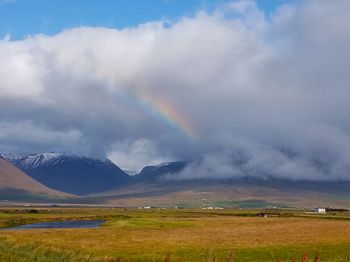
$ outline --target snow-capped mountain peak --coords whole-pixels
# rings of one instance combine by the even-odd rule
[[[76,194],[87,194],[112,189],[126,183],[130,180],[130,177],[111,161],[107,159],[103,159],[67,153],[43,153],[39,154],[3,154],[4,158],[11,162],[18,168],[36,180],[49,187],[65,192]]]
[[[49,164],[55,164],[58,160],[64,156],[71,157],[77,157],[75,156],[64,153],[59,153],[51,152],[49,153],[42,153],[38,154],[26,153],[13,153],[1,154],[1,156],[11,162],[16,166],[21,168],[22,169],[26,170],[27,169],[32,169]]]

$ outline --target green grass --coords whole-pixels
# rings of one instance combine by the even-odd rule
[[[305,252],[308,254],[310,261],[313,261],[313,259],[318,253],[321,254],[321,261],[338,262],[350,261],[350,252],[348,251],[350,247],[350,243],[342,243],[344,244],[331,245],[333,244],[325,245],[311,245],[307,247],[303,246],[291,246],[287,247],[283,246],[270,247],[254,249],[244,249],[238,250],[235,257],[237,261],[259,261],[263,262],[272,261],[276,261],[276,258],[280,258],[282,261],[286,260],[291,261],[293,257],[298,261],[302,261],[302,257]]]
[[[6,237],[0,237],[0,261],[6,262],[7,261],[25,262],[30,261],[46,262],[63,261],[89,261],[91,258],[91,256],[85,254],[80,254],[77,252],[72,252],[66,251],[52,247],[41,247],[34,244],[18,245],[10,241],[8,241]]]
[[[350,213],[345,213],[330,215],[307,215],[302,211],[280,211],[280,217],[261,218],[255,216],[262,210],[189,210],[185,209],[177,210],[146,210],[128,209],[64,208],[38,209],[38,213],[31,213],[29,208],[25,209],[13,208],[11,209],[0,209],[0,227],[6,227],[36,222],[64,220],[87,219],[103,219],[107,221],[101,228],[93,229],[67,229],[0,231],[0,261],[114,261],[119,257],[123,261],[164,261],[166,255],[170,254],[170,261],[226,261],[229,254],[234,254],[235,261],[275,261],[278,257],[282,260],[295,257],[299,262],[304,252],[308,252],[310,257],[314,257],[318,251],[321,255],[321,261],[350,261]]]
[[[317,253],[321,254],[322,261],[327,262],[341,262],[350,261],[349,243],[338,245],[328,245],[310,246],[306,247],[302,246],[293,246],[289,247],[281,246],[260,248],[226,249],[200,249],[196,248],[188,249],[182,249],[171,252],[167,252],[155,251],[148,254],[118,253],[111,252],[103,255],[89,254],[85,252],[69,251],[51,247],[41,247],[35,244],[19,245],[8,240],[4,237],[0,237],[0,261],[64,261],[107,261],[119,258],[123,261],[163,261],[168,253],[171,261],[227,261],[228,256],[233,255],[234,261],[249,262],[254,261],[265,262],[276,261],[277,258],[290,261],[293,257],[299,262],[306,251],[310,259],[315,257]]]

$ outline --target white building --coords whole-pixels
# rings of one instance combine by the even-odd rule
[[[204,207],[201,209],[206,209],[213,210],[215,208],[211,206],[206,206],[208,207]]]
[[[315,212],[320,213],[326,213],[326,209],[324,208],[316,208]]]

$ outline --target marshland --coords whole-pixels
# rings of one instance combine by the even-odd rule
[[[0,230],[0,261],[7,261],[279,261],[291,260],[300,261],[306,252],[311,260],[319,254],[321,261],[350,261],[350,214],[346,212],[335,212],[324,214],[318,214],[308,213],[303,210],[246,210],[242,209],[220,210],[185,209],[158,209],[88,208],[66,208],[56,207],[52,208],[15,207],[0,209],[0,225],[2,229],[26,224],[55,221],[102,220],[106,221],[99,228],[82,228],[56,229]]]

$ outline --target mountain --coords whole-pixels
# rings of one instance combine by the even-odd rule
[[[83,156],[79,156],[71,154],[61,153],[45,153],[43,154],[3,154],[2,156],[31,177],[49,187],[65,192],[73,194],[83,195],[114,189],[129,182],[131,177],[128,175],[112,162],[109,160],[102,160]]]
[[[229,208],[252,208],[295,207],[309,207],[326,206],[350,209],[350,182],[291,181],[289,180],[246,178],[239,179],[204,179],[182,180],[167,180],[139,181],[130,184],[117,190],[95,194],[93,200],[100,203],[122,206],[133,206],[137,207],[141,206],[186,207],[200,207],[213,206]]]
[[[155,166],[147,166],[138,174],[132,177],[132,183],[118,189],[99,193],[93,195],[95,201],[102,203],[124,206],[169,206],[196,207],[215,206],[235,208],[258,208],[279,206],[288,207],[305,207],[328,206],[350,208],[350,182],[338,181],[294,181],[285,179],[269,178],[263,179],[261,178],[249,177],[221,179],[211,179],[207,178],[182,180],[176,179],[171,179],[173,175],[186,167],[187,162],[170,162]]]
[[[338,181],[293,181],[284,179],[268,178],[264,179],[251,177],[224,179],[191,179],[185,180],[171,179],[176,173],[184,169],[188,162],[169,162],[154,166],[145,166],[141,172],[133,176],[128,175],[109,160],[103,160],[61,153],[47,153],[45,154],[12,154],[2,155],[19,168],[43,184],[38,183],[17,169],[24,178],[18,178],[15,186],[13,181],[9,180],[8,175],[1,184],[3,189],[8,188],[24,190],[32,190],[29,192],[45,192],[42,187],[47,188],[41,184],[66,192],[83,195],[79,200],[85,203],[92,203],[109,204],[121,206],[163,206],[202,207],[209,206],[258,208],[263,207],[285,206],[296,207],[307,207],[326,206],[350,208],[350,182]],[[37,184],[41,185],[41,189],[32,189]],[[1,165],[0,172],[7,170]],[[1,163],[10,164],[3,159]],[[78,200],[74,198],[69,203]]]
[[[46,198],[46,197],[50,198],[54,197],[58,198],[63,197],[67,197],[68,194],[51,189],[36,181],[32,178],[14,166],[9,162],[0,156],[0,193],[1,199],[13,199],[15,195],[17,199],[21,199]]]
[[[141,172],[133,177],[134,182],[159,182],[165,179],[165,176],[173,174],[178,172],[182,170],[188,164],[185,162],[178,161],[176,162],[169,162],[163,163],[159,165],[153,166],[147,166],[142,169]]]

